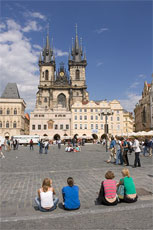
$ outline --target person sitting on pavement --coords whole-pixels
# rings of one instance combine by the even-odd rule
[[[35,198],[35,201],[40,211],[46,212],[47,211],[53,211],[55,208],[56,210],[57,204],[59,200],[58,198],[53,198],[53,195],[55,195],[55,191],[53,187],[52,186],[52,180],[48,178],[45,178],[43,181],[42,186],[38,191],[38,197]]]
[[[113,180],[115,176],[113,172],[111,171],[107,171],[105,175],[106,180],[102,181],[101,186],[97,200],[98,203],[101,204],[110,206],[117,205],[118,202],[117,197],[116,190],[117,190],[116,186],[116,182],[117,181]]]
[[[72,152],[73,150],[73,149],[72,145],[69,144],[65,149],[66,152]]]
[[[72,150],[75,152],[80,152],[80,148],[77,144],[76,147]]]
[[[79,187],[76,185],[74,185],[74,181],[72,177],[68,177],[70,178],[67,178],[67,184],[69,185],[62,188],[63,201],[63,205],[66,210],[75,210],[80,208],[79,191]]]
[[[130,174],[128,169],[125,168],[121,171],[123,178],[122,177],[117,185],[118,188],[120,185],[124,185],[124,198],[122,199],[119,200],[127,203],[131,203],[136,202],[138,197],[136,193],[136,190],[134,182],[132,178],[131,176],[130,178]]]

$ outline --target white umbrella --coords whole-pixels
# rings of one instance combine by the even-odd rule
[[[153,136],[153,131],[148,131],[147,133],[146,131],[146,136]]]

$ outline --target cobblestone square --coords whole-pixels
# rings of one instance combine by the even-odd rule
[[[34,146],[34,151],[30,151],[29,147],[19,146],[18,150],[8,152],[4,152],[6,159],[0,159],[1,165],[1,188],[0,192],[1,198],[1,229],[68,229],[152,229],[152,211],[153,205],[152,200],[153,186],[152,157],[141,157],[142,168],[132,168],[134,160],[134,153],[128,157],[130,164],[129,168],[131,175],[134,179],[139,197],[138,203],[132,204],[127,204],[123,203],[111,208],[99,205],[95,205],[95,200],[106,171],[110,169],[114,171],[116,181],[120,180],[123,166],[117,166],[112,163],[108,164],[106,163],[109,153],[105,153],[105,148],[101,145],[93,144],[83,146],[81,152],[64,152],[64,146],[59,150],[56,145],[51,146],[47,155],[43,154],[39,155],[38,146]],[[42,181],[46,176],[52,178],[56,194],[60,198],[59,206],[54,212],[48,213],[43,213],[35,210],[34,198],[37,194],[37,190],[41,187]],[[80,196],[81,206],[80,210],[69,212],[62,209],[60,204],[62,201],[61,191],[62,187],[66,185],[66,180],[68,176],[73,176],[75,183],[80,187]]]

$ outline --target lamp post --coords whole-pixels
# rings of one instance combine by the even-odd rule
[[[106,135],[106,153],[108,151],[107,144],[107,134],[109,133],[109,129],[107,121],[108,116],[113,115],[113,111],[110,109],[103,109],[103,111],[98,115],[101,115],[105,116],[105,120],[104,131]]]

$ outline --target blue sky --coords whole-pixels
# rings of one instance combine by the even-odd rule
[[[53,43],[56,55],[56,69],[61,61],[65,62],[65,66],[68,70],[67,61],[68,63],[68,52],[71,45],[72,37],[75,37],[75,25],[77,22],[78,28],[78,34],[83,40],[83,46],[86,51],[88,65],[86,71],[86,78],[90,100],[100,100],[104,99],[111,100],[115,99],[119,100],[125,109],[132,111],[139,99],[144,85],[144,81],[151,82],[152,66],[152,1],[45,1],[1,1],[0,44],[0,56],[2,60],[0,94],[1,94],[7,82],[15,82],[18,84],[20,93],[27,103],[27,110],[34,110],[36,95],[39,77],[38,67],[37,63],[40,50],[43,44],[43,40],[46,38],[47,26],[49,23],[49,30],[50,38],[53,38]]]

